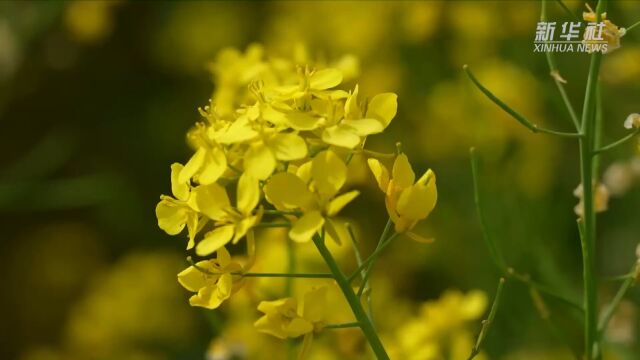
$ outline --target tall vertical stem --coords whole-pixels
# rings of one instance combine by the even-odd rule
[[[349,281],[336,262],[328,248],[327,248],[322,237],[315,233],[313,241],[325,262],[334,276],[337,284],[343,293],[352,311],[371,347],[375,355],[377,360],[390,360],[386,352],[381,341],[378,336],[371,320],[365,311],[360,300],[356,295]]]
[[[593,153],[596,135],[596,128],[594,112],[596,92],[602,55],[600,52],[595,52],[591,57],[583,107],[581,123],[581,131],[584,136],[580,140],[581,179],[583,188],[583,218],[584,228],[581,240],[582,244],[585,318],[585,356],[586,360],[592,360],[597,352],[596,344],[597,340],[597,282],[595,274],[595,260],[594,256],[595,250],[596,222],[594,204],[594,184],[593,180],[594,158]],[[596,9],[597,21],[601,21],[601,15],[605,10],[607,0],[600,0]]]

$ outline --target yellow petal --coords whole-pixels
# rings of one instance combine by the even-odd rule
[[[303,138],[294,133],[280,133],[275,135],[269,140],[268,145],[275,155],[278,160],[287,161],[297,160],[306,157],[307,153],[307,145]]]
[[[357,84],[353,92],[347,99],[345,103],[345,117],[349,119],[358,119],[362,118],[362,112],[359,104],[357,98],[359,89]]]
[[[224,268],[228,266],[231,261],[231,256],[227,249],[224,246],[219,248],[216,252],[216,261],[221,268]]]
[[[201,288],[207,286],[207,278],[205,274],[196,268],[191,266],[180,272],[177,276],[179,283],[186,289],[193,292],[197,292]],[[208,263],[208,261],[202,261],[195,264],[200,267],[204,267],[205,263]]]
[[[294,338],[309,333],[313,331],[313,325],[309,322],[304,319],[300,318],[295,318],[285,327],[285,331],[288,337]]]
[[[161,200],[157,205],[155,210],[158,221],[158,226],[168,234],[171,235],[178,235],[184,228],[187,221],[189,209],[166,200]]]
[[[368,118],[369,119],[349,120],[343,120],[341,124],[351,127],[358,136],[362,137],[382,132],[384,128],[383,124],[379,120]]]
[[[284,330],[281,326],[276,326],[270,319],[268,315],[264,315],[253,324],[257,331],[268,334],[283,340],[287,338],[287,335]],[[281,323],[276,325],[282,325]]]
[[[203,307],[209,309],[216,309],[222,304],[223,300],[216,296],[214,288],[210,287],[202,287],[198,292],[198,293],[190,298],[190,305],[195,306]]]
[[[324,228],[326,232],[326,236],[336,242],[336,244],[341,245],[342,243],[340,235],[337,230],[336,226],[338,226],[336,222],[330,218],[325,218]]]
[[[366,116],[368,118],[373,118],[377,120],[381,121],[385,128],[390,124],[391,120],[395,117],[397,110],[397,95],[393,93],[383,93],[377,95],[372,98],[368,105]]]
[[[322,90],[327,89],[334,87],[338,85],[342,82],[342,73],[338,70],[329,68],[317,71],[316,71],[311,75],[310,80],[310,89]]]
[[[413,185],[415,178],[415,174],[412,169],[407,156],[405,154],[401,154],[396,157],[393,167],[392,171],[392,175],[393,181],[395,185],[401,188],[406,188]]]
[[[306,113],[294,112],[286,115],[286,121],[288,125],[292,128],[296,130],[302,131],[306,131],[313,130],[319,127],[323,119],[318,117],[313,116]]]
[[[320,193],[331,196],[336,193],[345,183],[347,175],[347,167],[343,161],[331,150],[325,150],[316,155],[312,162],[311,173],[316,187]]]
[[[399,197],[396,209],[399,215],[411,219],[418,220],[426,218],[435,206],[437,199],[437,194],[435,186],[426,186],[417,184],[403,190]]]
[[[222,144],[231,144],[238,143],[250,140],[258,136],[258,132],[252,129],[250,122],[247,116],[241,116],[233,123],[215,139]]]
[[[354,190],[343,194],[342,194],[332,199],[327,206],[327,216],[334,216],[338,213],[349,203],[359,195],[359,190]]]
[[[240,177],[238,181],[237,190],[237,209],[244,215],[250,214],[257,205],[260,199],[260,193],[259,184],[257,180],[244,172]]]
[[[278,209],[290,209],[305,207],[311,200],[312,195],[309,191],[306,184],[298,177],[292,173],[282,172],[272,176],[267,183],[264,188],[266,199]]]
[[[171,164],[171,186],[173,195],[179,200],[186,201],[189,196],[189,191],[190,191],[188,182],[179,182],[179,176],[182,171],[184,166],[178,163]]]
[[[356,130],[349,126],[339,124],[339,125],[332,126],[325,129],[322,134],[322,140],[328,144],[346,148],[351,149],[355,147],[361,142],[361,138],[356,134]]]
[[[374,158],[369,158],[367,161],[370,169],[373,174],[380,189],[386,194],[389,182],[389,173],[386,167],[378,160]]]
[[[253,177],[259,180],[267,179],[273,172],[276,166],[276,160],[271,150],[262,142],[258,142],[251,145],[245,154],[244,159],[244,167],[246,172]]]
[[[316,233],[320,230],[323,225],[325,221],[320,212],[316,211],[312,211],[307,213],[306,213],[299,219],[295,222],[289,233],[290,238],[297,242],[308,242],[313,236]]]
[[[209,185],[202,185],[197,187],[192,191],[192,195],[195,199],[195,202],[199,211],[210,219],[215,220],[219,220],[225,217],[226,215],[225,209],[231,205],[225,189],[217,183],[214,183]]]
[[[216,182],[219,178],[226,170],[227,165],[226,156],[223,150],[218,147],[216,147],[207,152],[201,171],[198,177],[198,182],[203,185],[207,185]]]
[[[232,290],[232,275],[228,273],[225,273],[221,275],[216,284],[216,296],[221,300],[227,299],[231,296]]]
[[[191,179],[201,168],[204,163],[206,155],[207,149],[201,146],[185,165],[179,175],[178,180],[179,183],[188,183]]]
[[[206,234],[203,240],[199,242],[196,246],[196,254],[199,256],[206,256],[216,251],[231,241],[234,233],[234,225],[225,225],[216,228]]]

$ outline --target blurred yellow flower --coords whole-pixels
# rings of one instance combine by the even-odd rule
[[[190,305],[202,307],[209,309],[214,309],[218,307],[226,300],[241,286],[241,281],[234,280],[234,273],[238,273],[242,270],[242,266],[238,262],[233,262],[229,253],[223,246],[216,251],[217,255],[216,260],[206,260],[198,262],[194,265],[189,267],[178,274],[178,281],[184,288],[192,292],[197,292],[189,299]],[[236,274],[236,280],[240,275]]]
[[[425,302],[421,307],[419,316],[406,322],[396,333],[396,342],[392,348],[392,359],[397,360],[436,360],[446,358],[454,360],[462,360],[467,359],[473,344],[473,337],[468,329],[468,325],[482,316],[488,304],[488,299],[482,291],[474,290],[464,294],[456,290],[448,290],[437,300]],[[477,359],[483,358],[482,353]],[[444,356],[449,353],[449,357]]]
[[[274,336],[281,339],[292,338],[311,333],[315,331],[320,331],[324,325],[325,310],[326,302],[326,287],[322,286],[311,290],[305,294],[303,302],[300,305],[295,298],[286,298],[273,301],[262,301],[258,306],[258,310],[265,314],[261,318],[256,321],[254,325],[258,331]]]
[[[395,159],[391,175],[387,169],[379,160],[371,158],[367,161],[380,189],[385,193],[385,204],[390,217],[394,223],[396,232],[405,233],[411,238],[418,241],[425,241],[421,237],[411,231],[420,220],[426,219],[436,205],[437,199],[437,192],[435,174],[430,168],[415,182],[415,174],[412,169],[407,156],[401,153]]]

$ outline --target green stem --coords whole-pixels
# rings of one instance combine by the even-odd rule
[[[573,106],[570,101],[563,84],[559,79],[560,74],[559,69],[556,62],[554,53],[550,52],[545,52],[545,54],[550,71],[550,72],[567,110],[574,125],[579,132],[580,125],[578,117]],[[541,12],[540,21],[547,21],[547,9],[546,5],[548,0],[542,0]],[[560,0],[560,4],[567,10],[565,5]]]
[[[349,328],[360,327],[360,323],[358,322],[350,322],[348,323],[330,324],[323,327],[323,329],[340,329]]]
[[[373,352],[378,360],[388,360],[390,359],[386,352],[382,343],[376,332],[372,323],[366,313],[360,301],[354,292],[350,282],[342,271],[331,253],[324,243],[324,239],[317,234],[313,235],[313,241],[323,259],[333,274],[337,284],[340,288],[348,303]]]
[[[373,258],[368,267],[359,289],[357,293],[358,298],[360,298],[365,290],[365,288],[371,288],[368,285],[368,280],[370,276],[373,271],[373,266],[378,255],[386,246],[392,242],[392,240],[399,234],[395,233],[385,241],[376,251],[372,256]]]
[[[528,129],[535,133],[544,133],[566,137],[574,137],[581,138],[583,134],[579,133],[562,132],[543,128],[536,125],[507,105],[480,83],[470,70],[469,70],[467,65],[464,65],[463,68],[467,75],[477,88],[499,107],[510,115],[517,121]]]
[[[634,137],[640,133],[640,128],[636,128],[633,132],[614,142],[593,151],[594,156],[610,150],[623,144],[634,138]]]
[[[483,239],[493,261],[496,266],[501,273],[507,273],[507,267],[503,257],[498,247],[493,238],[489,235],[487,223],[482,208],[479,187],[479,160],[475,148],[470,148],[470,154],[471,164],[475,205],[481,228]]]
[[[592,153],[596,136],[595,117],[593,112],[602,54],[596,51],[591,58],[582,112],[581,133],[585,135],[580,140],[580,148],[581,180],[583,188],[583,198],[584,214],[583,218],[581,242],[583,265],[585,321],[584,337],[585,345],[585,356],[587,360],[591,360],[598,357],[597,352],[597,319],[598,315],[597,304],[597,279],[595,275],[595,261],[594,257],[595,249],[596,225],[594,202],[594,192],[593,171],[594,163]],[[606,0],[600,0],[596,8],[597,22],[601,22],[601,15],[606,9]]]
[[[482,345],[495,318],[499,306],[505,280],[504,278],[500,278],[496,292],[496,294],[487,319],[482,321],[482,326],[479,334],[477,338],[475,346],[473,348],[468,360],[472,360],[476,356],[479,354]]]
[[[624,297],[628,291],[634,284],[636,280],[634,276],[627,276],[621,285],[619,289],[610,304],[605,311],[600,322],[599,327],[599,338],[601,342],[607,327],[617,308]],[[636,263],[631,271],[634,273],[637,271],[638,264]]]
[[[626,28],[627,33],[633,29],[634,28],[638,26],[640,26],[640,21],[637,22]]]

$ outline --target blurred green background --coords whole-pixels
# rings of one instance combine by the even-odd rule
[[[572,194],[579,181],[576,143],[529,133],[483,98],[460,71],[468,63],[480,79],[507,102],[539,124],[558,129],[572,128],[549,74],[544,54],[533,53],[533,40],[540,7],[537,1],[317,2],[162,2],[92,1],[54,2],[2,1],[0,7],[0,271],[3,281],[0,303],[0,359],[202,359],[214,332],[207,312],[188,307],[186,294],[175,281],[175,274],[185,266],[183,243],[158,230],[154,211],[159,195],[169,191],[169,164],[187,160],[190,153],[184,134],[199,117],[196,108],[206,104],[213,88],[207,65],[221,48],[232,46],[242,51],[251,43],[262,43],[269,54],[289,56],[303,44],[312,58],[334,60],[351,53],[360,59],[359,87],[369,94],[391,90],[399,95],[399,112],[385,135],[373,137],[367,143],[372,150],[389,151],[399,139],[420,173],[431,166],[438,175],[439,205],[419,231],[438,239],[432,247],[410,243],[392,247],[379,266],[395,269],[375,275],[393,279],[389,292],[413,304],[438,297],[445,289],[483,289],[491,298],[498,276],[483,245],[474,207],[468,149],[475,145],[483,159],[481,182],[490,228],[512,266],[574,298],[581,296],[580,251],[573,207],[578,201]],[[640,227],[638,217],[640,166],[635,144],[630,144],[602,157],[602,172],[610,170],[605,181],[612,193],[608,211],[599,216],[598,267],[602,277],[626,273],[634,262]],[[508,283],[494,330],[486,342],[489,358],[535,359],[572,358],[535,310],[525,287]],[[606,143],[623,135],[622,121],[630,112],[640,112],[640,30],[623,37],[623,48],[605,57],[602,75]],[[632,289],[608,339],[614,358],[639,358],[637,305],[640,293]],[[369,236],[365,246],[370,250],[386,216],[381,196],[370,183],[363,197],[347,212]],[[560,54],[558,63],[575,107],[580,108],[588,61],[587,54]],[[579,348],[581,323],[563,305],[548,300],[549,310],[570,342]],[[622,27],[640,20],[640,1],[614,1],[608,17]],[[549,18],[561,22],[571,19],[552,1]],[[604,282],[599,290],[603,301],[610,299],[617,287]],[[583,10],[582,2],[566,1],[576,15]]]

